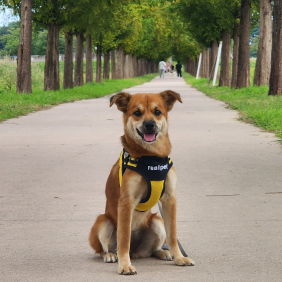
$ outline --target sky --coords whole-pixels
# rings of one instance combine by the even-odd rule
[[[0,27],[5,25],[6,27],[8,23],[14,21],[19,20],[19,17],[13,15],[13,11],[10,9],[6,9],[5,12],[3,11],[1,5],[0,8]]]

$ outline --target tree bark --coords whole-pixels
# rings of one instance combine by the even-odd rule
[[[74,84],[76,86],[82,86],[83,84],[83,42],[84,38],[83,34],[77,34],[76,37],[76,50],[75,65]]]
[[[65,33],[65,50],[64,69],[63,89],[69,88],[73,88],[73,32],[71,31]]]
[[[223,30],[222,35],[222,46],[221,63],[220,78],[219,82],[219,86],[230,86],[231,84],[231,66],[230,62],[231,56],[230,58],[231,50],[231,34],[227,30]]]
[[[202,57],[201,72],[200,71],[201,75],[199,75],[203,78],[208,78],[209,76],[209,49],[203,48],[202,49]]]
[[[129,54],[128,56],[129,70],[129,77],[132,78],[134,77],[134,68],[133,63],[134,65],[133,58],[132,54]]]
[[[97,54],[96,69],[96,81],[97,83],[101,83],[101,54],[102,56],[101,51],[101,45],[99,44],[97,44]]]
[[[212,77],[213,78],[215,67],[216,60],[217,58],[218,48],[218,44],[217,40],[213,40],[212,43],[211,62],[210,60],[210,73],[209,77]]]
[[[128,78],[128,74],[127,59],[127,55],[124,54],[123,57],[123,78]]]
[[[234,33],[233,38],[234,36],[233,54],[232,74],[232,78],[231,85],[232,88],[235,88],[237,84],[238,68],[239,50],[239,40],[238,27],[235,23],[234,29]]]
[[[110,52],[111,64],[111,71],[112,79],[117,79],[116,67],[115,56],[115,50],[113,50]]]
[[[134,77],[138,77],[138,60],[136,56],[134,58]]]
[[[275,0],[274,2],[273,17],[273,24],[272,43],[271,66],[270,80],[269,87],[269,91],[268,95],[281,95],[282,91],[282,0]]]
[[[91,35],[89,34],[87,34],[86,41],[86,83],[93,83],[93,70],[92,53],[92,48]]]
[[[124,78],[129,78],[129,58],[128,56],[130,55],[125,55],[124,58]]]
[[[32,0],[21,0],[21,15],[20,36],[17,60],[17,93],[32,93],[31,69],[31,54],[32,32]]]
[[[250,18],[251,4],[250,0],[242,0],[241,3],[241,12],[240,23],[239,38],[240,36],[239,43],[239,52],[238,69],[237,84],[237,88],[241,88],[250,86],[250,61],[249,63],[250,53],[249,39],[250,33]]]
[[[108,53],[104,53],[104,64],[103,75],[103,79],[109,79],[110,71],[110,52],[106,52]]]
[[[206,76],[206,52],[205,48],[202,48],[202,58],[201,63],[199,76],[202,78],[205,78]]]
[[[59,90],[60,88],[59,73],[59,25],[50,25],[47,27],[48,33],[47,40],[47,44],[45,60],[44,77],[44,90]]]
[[[270,76],[271,58],[271,53],[272,37],[271,33],[272,23],[271,16],[272,18],[272,13],[271,0],[260,0],[260,13],[259,36],[259,41],[257,57],[255,70],[254,81],[254,85],[268,85]]]
[[[122,46],[119,46],[117,52],[117,78],[119,79],[123,79],[123,68],[124,56]]]

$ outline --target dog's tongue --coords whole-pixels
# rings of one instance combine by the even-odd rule
[[[145,141],[150,142],[154,141],[155,137],[155,136],[154,132],[153,134],[148,134],[144,133],[144,137]]]

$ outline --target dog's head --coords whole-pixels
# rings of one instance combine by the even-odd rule
[[[159,151],[168,143],[170,144],[168,137],[168,124],[167,120],[169,111],[173,108],[174,103],[177,101],[182,102],[180,95],[173,91],[169,90],[156,94],[136,94],[132,95],[128,93],[121,92],[111,97],[110,102],[110,106],[116,104],[118,109],[123,112],[125,138],[127,142],[133,141],[144,149],[153,153],[154,152]]]

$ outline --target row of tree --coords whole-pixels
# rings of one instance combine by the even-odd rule
[[[260,21],[258,49],[254,80],[254,85],[269,85],[269,95],[280,95],[282,91],[282,22],[281,14],[282,12],[282,0],[262,0],[205,0],[201,1],[195,0],[178,1],[175,8],[182,19],[187,34],[190,34],[201,46],[202,59],[201,77],[211,77],[213,73],[218,45],[219,40],[223,42],[222,49],[220,78],[219,85],[240,88],[250,86],[250,29]],[[188,56],[181,46],[179,52],[185,54],[181,57],[186,61],[185,67],[188,72],[195,74],[196,72],[198,56],[198,49],[195,48]],[[232,74],[231,71],[231,44],[233,38],[233,57]],[[273,19],[273,29],[272,26],[272,17]]]
[[[153,0],[136,1],[122,0],[117,1],[95,0],[83,0],[78,2],[69,0],[0,0],[1,4],[14,9],[15,13],[20,14],[21,21],[19,46],[17,57],[18,66],[17,70],[17,92],[24,92],[31,93],[31,69],[30,58],[32,47],[32,33],[42,28],[46,29],[48,34],[46,48],[44,76],[44,90],[55,90],[60,89],[59,76],[59,33],[61,32],[65,40],[64,72],[63,87],[68,88],[83,85],[83,53],[85,47],[86,55],[86,82],[93,82],[93,74],[92,53],[95,48],[97,54],[96,73],[96,82],[100,83],[102,78],[101,57],[102,52],[104,59],[104,78],[109,78],[109,64],[111,60],[112,78],[124,78],[128,72],[125,68],[127,65],[131,77],[157,71],[157,62],[163,57],[168,57],[170,50],[167,46],[168,38],[166,14],[169,2]],[[76,37],[76,50],[74,74],[73,73],[73,42]]]
[[[94,47],[97,53],[96,81],[101,83],[101,54],[104,53],[104,78],[109,78],[109,61],[112,63],[112,78],[123,78],[128,71],[125,71],[125,65],[129,66],[131,76],[133,76],[157,71],[157,62],[163,58],[167,58],[172,54],[175,59],[185,62],[185,70],[195,75],[199,53],[202,53],[202,59],[201,77],[211,77],[213,73],[217,54],[218,42],[223,41],[219,86],[228,86],[242,88],[250,85],[250,29],[260,21],[258,52],[254,81],[255,85],[270,84],[269,95],[279,95],[282,90],[282,18],[282,0],[274,0],[273,6],[271,0],[170,0],[118,0],[114,1],[102,0],[82,0],[78,2],[71,0],[0,0],[0,3],[13,8],[15,12],[21,13],[21,21],[20,42],[18,52],[18,92],[31,92],[30,67],[28,60],[31,50],[32,29],[31,21],[35,26],[35,30],[45,28],[48,34],[47,38],[44,90],[59,90],[59,33],[62,32],[65,42],[64,89],[83,84],[83,47],[85,43],[86,55],[86,82],[93,82],[92,54]],[[73,81],[73,58],[72,53],[74,35],[76,39],[76,56],[74,76]],[[230,57],[233,41],[233,64],[231,73],[231,62]],[[273,27],[271,33],[272,17],[273,15]]]

